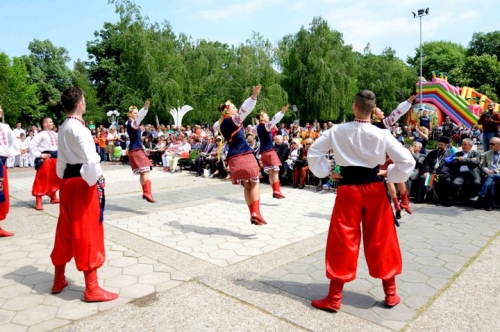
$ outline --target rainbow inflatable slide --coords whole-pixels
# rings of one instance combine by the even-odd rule
[[[446,78],[440,78],[434,77],[431,82],[425,81],[422,82],[422,99],[423,105],[416,104],[414,110],[418,112],[419,109],[437,109],[442,112],[445,116],[449,116],[452,121],[458,124],[463,124],[470,127],[476,124],[480,114],[486,109],[490,99],[486,96],[477,92],[473,88],[467,87],[458,88],[449,84]],[[438,119],[441,124],[443,116],[440,114],[436,114]],[[495,104],[495,111],[499,111],[499,104]],[[416,103],[420,102],[418,93]],[[419,92],[419,83],[417,83],[417,92]]]

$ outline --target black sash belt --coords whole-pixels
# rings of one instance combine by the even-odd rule
[[[377,182],[381,182],[384,180],[378,175],[379,169],[379,165],[373,168],[369,168],[357,166],[348,166],[346,167],[341,167],[341,173],[342,177],[339,181],[339,185],[354,185],[367,184]]]
[[[35,170],[38,170],[42,165],[44,161],[44,159],[40,158],[35,158],[34,162],[34,166]],[[57,158],[57,150],[55,151],[45,151],[41,153],[44,154],[49,154],[51,155],[50,158]]]
[[[63,178],[63,179],[67,179],[77,177],[81,177],[80,171],[83,165],[84,164],[66,164],[66,167],[64,171]]]

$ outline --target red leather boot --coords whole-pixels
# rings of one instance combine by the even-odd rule
[[[409,203],[408,191],[406,190],[405,192],[401,194],[401,201],[400,205],[408,214],[412,214]]]
[[[38,210],[43,210],[42,196],[36,196],[36,202],[35,209]]]
[[[5,230],[0,227],[0,237],[9,237],[14,236],[14,233],[9,232]]]
[[[58,204],[60,202],[58,197],[57,196],[55,192],[50,196],[50,204]]]
[[[281,192],[280,188],[280,184],[278,180],[277,182],[276,182],[272,184],[273,192],[273,198],[282,199],[286,198],[285,197]]]
[[[400,205],[397,197],[393,197],[392,200],[394,207],[396,211],[396,219],[401,219],[401,207]]]
[[[329,292],[328,296],[322,299],[313,300],[311,303],[312,306],[319,309],[327,311],[334,312],[338,311],[341,307],[342,293],[344,283],[338,279],[332,279],[330,282]]]
[[[400,303],[401,299],[400,298],[396,293],[397,292],[395,276],[391,278],[386,280],[382,280],[384,292],[386,296],[385,297],[385,302],[387,306],[392,307],[393,307]]]
[[[250,220],[252,224],[258,225],[262,225],[267,224],[267,223],[261,215],[260,210],[260,200],[257,200],[252,202],[252,204],[248,206],[250,211],[251,216]]]
[[[96,270],[89,271],[84,271],[85,281],[86,287],[83,295],[84,297],[84,301],[89,302],[102,302],[114,300],[118,298],[118,294],[116,293],[109,292],[103,289],[99,286],[98,281]]]
[[[65,277],[65,269],[66,265],[64,264],[62,265],[56,265],[55,268],[54,283],[52,289],[52,294],[57,294],[63,291],[69,284],[66,280]]]
[[[156,202],[153,197],[152,195],[151,188],[151,182],[150,180],[146,180],[144,184],[143,186],[142,184],[143,194],[142,198],[146,200],[151,203],[155,203]]]

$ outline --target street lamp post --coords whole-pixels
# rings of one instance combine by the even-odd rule
[[[427,9],[419,9],[416,15],[413,11],[414,18],[419,17],[420,21],[420,64],[419,93],[420,109],[424,108],[423,107],[422,94],[422,84],[423,72],[422,74],[423,68],[423,63],[422,42],[422,17],[428,15],[429,13],[429,8],[425,8]]]

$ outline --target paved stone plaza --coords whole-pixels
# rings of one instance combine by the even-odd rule
[[[500,325],[499,305],[500,285],[488,282],[500,278],[499,213],[460,207],[447,208],[427,205],[413,205],[414,215],[405,215],[398,230],[404,262],[403,274],[398,277],[398,288],[403,302],[391,310],[384,306],[381,282],[369,276],[362,251],[359,258],[357,279],[345,286],[343,306],[339,313],[329,314],[310,307],[310,300],[325,295],[329,289],[324,270],[324,249],[335,193],[325,191],[317,193],[312,187],[301,190],[284,187],[285,200],[272,199],[269,185],[261,186],[261,209],[269,224],[263,227],[251,226],[241,188],[224,181],[197,177],[186,172],[171,174],[155,170],[151,174],[156,205],[142,200],[138,178],[131,176],[130,167],[104,166],[107,199],[105,224],[107,262],[98,272],[101,286],[121,294],[117,301],[89,304],[81,301],[84,285],[83,274],[77,271],[73,263],[68,264],[67,271],[70,286],[60,294],[51,295],[53,268],[50,259],[59,205],[50,205],[46,199],[43,211],[35,211],[31,188],[34,172],[16,170],[10,173],[11,211],[4,227],[16,233],[16,237],[0,239],[0,331],[47,331],[57,329],[68,331],[98,330],[117,331],[387,331],[395,330],[434,331],[480,330],[493,331]]]

